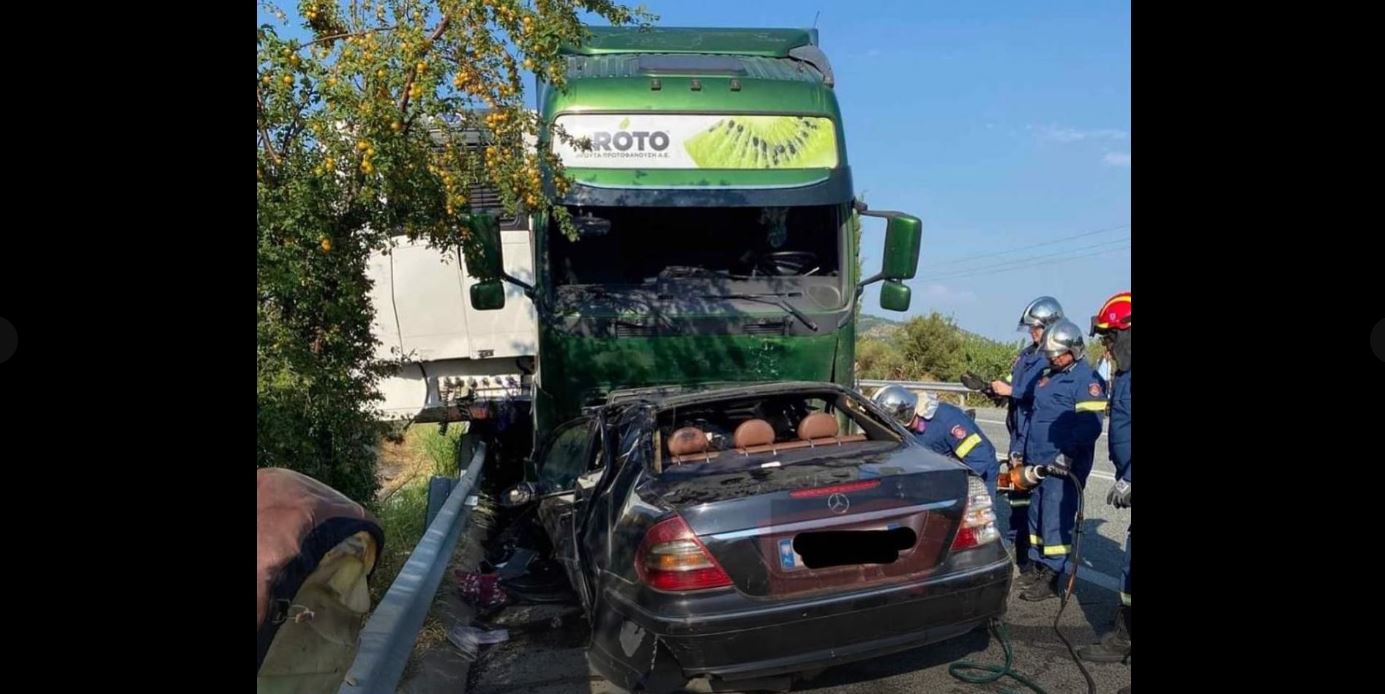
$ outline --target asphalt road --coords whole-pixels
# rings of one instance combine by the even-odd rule
[[[506,610],[500,621],[511,630],[509,642],[487,647],[469,673],[467,690],[476,694],[558,694],[563,693],[614,694],[621,691],[589,671],[583,650],[588,628],[581,616],[565,608],[515,606]],[[897,692],[976,692],[1025,691],[1018,683],[1008,679],[988,685],[971,685],[952,678],[946,665],[961,659],[996,665],[1004,660],[1001,646],[983,630],[941,644],[829,669],[813,680],[796,684],[793,691],[851,694],[877,694]],[[1130,511],[1117,511],[1105,505],[1104,498],[1114,479],[1104,437],[1098,442],[1096,464],[1085,494],[1086,519],[1082,551],[1083,559],[1074,601],[1069,604],[1059,623],[1065,636],[1076,645],[1093,642],[1111,623],[1117,601],[1118,580],[1123,560],[1123,542],[1130,518]],[[1014,656],[1014,668],[1052,693],[1086,691],[1085,681],[1052,628],[1059,602],[1027,603],[1012,594],[1006,621]],[[1087,665],[1101,694],[1109,694],[1130,683],[1130,667],[1118,665]],[[1001,453],[1009,446],[1001,410],[977,410],[977,421]],[[704,682],[694,682],[689,691],[710,691]]]

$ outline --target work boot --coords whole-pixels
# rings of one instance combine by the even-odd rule
[[[1040,566],[1034,580],[1030,582],[1020,595],[1020,598],[1026,601],[1037,602],[1059,597],[1059,593],[1057,588],[1058,574],[1047,566]]]
[[[1051,598],[1058,597],[1058,572],[1041,564],[1039,571],[1035,572],[1035,577],[1025,588],[1024,593],[1019,593],[1019,598],[1034,603]]]
[[[1041,565],[1036,562],[1030,562],[1023,566],[1019,577],[1015,579],[1014,584],[1016,588],[1021,589],[1028,588],[1039,577]]]
[[[1121,606],[1116,616],[1114,630],[1102,636],[1099,643],[1078,648],[1078,653],[1081,658],[1090,662],[1105,663],[1123,662],[1131,656],[1131,613],[1129,607]]]

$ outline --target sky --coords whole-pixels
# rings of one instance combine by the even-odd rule
[[[1032,298],[1053,295],[1080,326],[1111,294],[1130,289],[1131,233],[1130,2],[1097,0],[1053,0],[1029,2],[738,0],[644,1],[663,26],[809,27],[816,21],[821,43],[833,66],[855,188],[873,208],[905,211],[924,220],[923,242],[910,311],[902,314],[879,309],[877,285],[866,293],[866,312],[895,319],[934,312],[952,316],[961,327],[989,337],[1014,341],[1019,313]],[[885,221],[866,217],[862,248],[866,273],[878,271]]]
[[[1037,295],[1053,295],[1081,326],[1108,296],[1130,288],[1131,233],[1130,2],[1051,0],[1044,2],[842,2],[682,0],[644,3],[668,26],[812,26],[816,12],[821,45],[833,64],[855,187],[871,207],[909,212],[924,220],[923,243],[910,311],[903,315],[879,309],[877,291],[867,291],[865,312],[892,318],[937,312],[952,316],[961,327],[989,337],[1013,341],[1020,310]],[[878,271],[885,220],[866,218],[862,248],[866,273]]]

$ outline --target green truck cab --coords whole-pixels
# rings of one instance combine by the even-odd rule
[[[538,351],[533,396],[535,441],[616,390],[792,380],[827,381],[853,386],[856,307],[865,285],[882,280],[881,307],[906,311],[911,295],[903,281],[915,276],[921,237],[921,220],[901,213],[869,211],[856,199],[832,70],[811,29],[594,28],[589,42],[567,50],[567,89],[539,84],[539,108],[545,127],[538,146],[555,148],[574,183],[561,200],[576,220],[581,238],[571,242],[551,219],[533,219],[534,278],[505,278],[524,285],[537,311]],[[858,270],[857,214],[888,218],[881,271],[864,278]],[[475,285],[470,298],[476,309],[500,308],[505,297],[496,281]],[[500,276],[498,245],[488,256],[493,276]],[[555,129],[591,144],[589,149],[555,135]]]

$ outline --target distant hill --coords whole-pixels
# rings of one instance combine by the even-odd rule
[[[862,314],[859,319],[857,333],[858,337],[865,337],[877,339],[883,339],[887,338],[900,329],[907,321],[890,319],[881,316]],[[959,327],[955,327],[956,331],[964,337],[992,342],[1000,342],[1007,345],[1013,342],[1018,343],[1019,336],[1009,341],[998,341],[987,338]]]
[[[903,326],[904,322],[867,314],[862,314],[858,322],[857,333],[858,337],[868,337],[878,339],[883,339],[887,338]]]

